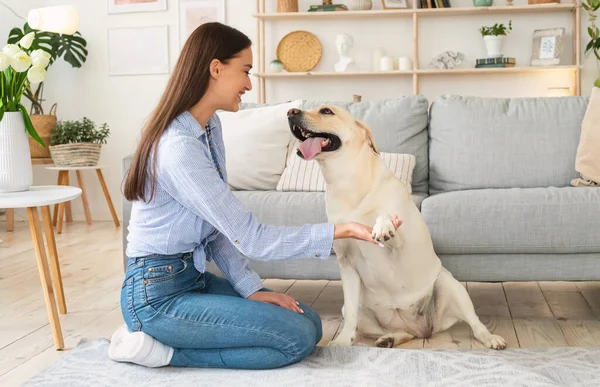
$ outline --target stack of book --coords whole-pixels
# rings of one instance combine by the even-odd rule
[[[342,4],[330,4],[326,5],[311,5],[308,11],[309,12],[319,12],[338,11],[347,11],[348,9],[346,5]]]
[[[516,59],[511,57],[500,57],[498,58],[485,58],[476,60],[476,68],[495,68],[512,67],[516,67]]]

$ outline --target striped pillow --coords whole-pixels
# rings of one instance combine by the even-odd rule
[[[299,157],[295,149],[289,155],[286,166],[276,187],[276,191],[317,192],[325,192],[325,183],[321,173],[319,165],[316,160],[305,160]],[[403,154],[379,152],[385,164],[397,177],[403,181],[410,193],[412,193],[412,177],[416,162],[416,156],[409,154]]]

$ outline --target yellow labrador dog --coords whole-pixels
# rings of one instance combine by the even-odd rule
[[[291,109],[288,113],[289,126],[294,136],[300,141],[298,156],[308,160],[315,159],[319,163],[326,185],[326,209],[329,222],[340,223],[353,221],[373,225],[373,237],[384,246],[350,239],[336,240],[334,246],[340,268],[344,296],[343,323],[339,334],[329,345],[351,345],[357,333],[375,339],[378,347],[392,347],[416,338],[428,338],[434,333],[446,330],[460,320],[469,324],[476,338],[489,348],[502,349],[507,345],[502,337],[490,333],[475,313],[473,304],[466,290],[442,265],[434,250],[429,231],[420,212],[414,203],[404,183],[387,168],[380,156],[370,129],[365,123],[356,120],[346,109],[325,105],[312,110]],[[393,215],[397,215],[404,223],[394,232]]]

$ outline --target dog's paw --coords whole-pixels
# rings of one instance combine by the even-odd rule
[[[506,343],[504,339],[500,336],[496,335],[490,335],[490,337],[485,341],[484,345],[488,348],[498,350],[507,348],[506,347]]]
[[[384,335],[376,340],[375,345],[376,347],[383,348],[393,348],[395,345],[395,340],[393,336],[389,335]]]
[[[376,221],[374,228],[373,226],[372,237],[377,242],[387,241],[395,236],[395,231],[394,226],[389,216],[379,216]]]

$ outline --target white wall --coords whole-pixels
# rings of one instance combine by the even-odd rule
[[[107,15],[107,0],[3,0],[21,15],[26,16],[29,9],[48,5],[71,4],[77,7],[81,16],[80,31],[88,42],[89,60],[80,70],[60,61],[50,69],[45,90],[46,108],[57,101],[59,119],[77,119],[86,116],[99,123],[108,122],[112,135],[103,150],[100,162],[109,166],[104,172],[117,212],[121,214],[121,159],[134,150],[143,123],[160,96],[169,75],[125,76],[108,76],[107,29],[116,27],[169,25],[170,61],[172,67],[177,58],[179,43],[178,0],[168,0],[168,11]],[[420,24],[420,63],[423,68],[433,56],[444,50],[463,51],[472,62],[486,53],[478,30],[479,26],[512,20],[514,29],[506,41],[506,55],[514,55],[521,66],[528,63],[531,51],[531,33],[538,28],[566,27],[568,36],[564,64],[572,64],[571,15],[567,13],[468,16],[445,18],[424,18]],[[285,33],[298,29],[306,29],[316,34],[323,44],[324,54],[316,70],[331,71],[336,60],[334,37],[337,32],[347,32],[355,38],[354,56],[360,66],[369,66],[372,46],[384,47],[390,55],[412,55],[412,22],[410,18],[400,19],[364,20],[359,27],[356,20],[319,23],[304,21],[286,20],[267,24],[268,42],[266,63],[273,59],[277,43]],[[294,98],[351,100],[353,94],[362,94],[363,100],[399,96],[413,91],[411,77],[385,78],[288,79],[268,80],[267,97],[270,103]],[[518,96],[543,95],[548,87],[571,85],[570,73],[552,72],[541,74],[457,76],[430,76],[421,80],[421,93],[431,100],[442,93],[452,93],[497,96]],[[256,42],[255,0],[226,0],[226,22],[242,31]],[[110,216],[94,172],[85,174],[93,219],[109,220]],[[592,57],[585,59],[582,80],[582,95],[589,95],[593,81],[598,76]],[[10,29],[23,23],[0,5],[0,35],[4,42]],[[45,170],[43,166],[34,166],[34,184],[56,184],[56,172]],[[80,201],[75,201],[73,206],[75,220],[84,219]],[[587,18],[582,10],[582,51],[586,42]],[[257,80],[254,90],[246,94],[245,101],[257,101]],[[317,0],[300,0],[300,9],[307,9],[309,4],[321,3]],[[471,0],[451,0],[453,6],[470,6]],[[266,0],[271,10],[275,10],[276,0]],[[381,8],[379,0],[374,0],[375,8]],[[526,0],[517,0],[514,4],[526,4]],[[23,219],[23,213],[18,213],[17,218]],[[258,61],[255,53],[255,68]]]

